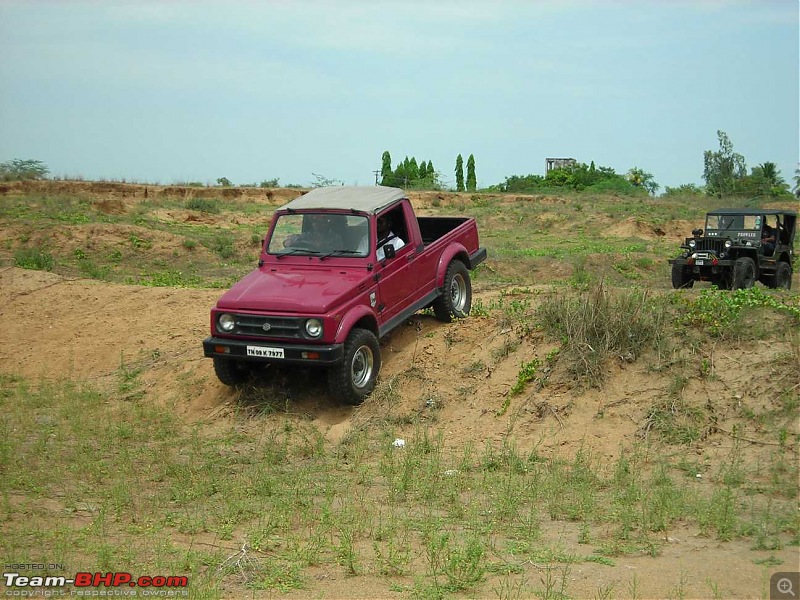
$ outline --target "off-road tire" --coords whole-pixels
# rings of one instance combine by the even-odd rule
[[[684,265],[673,263],[671,276],[672,280],[672,285],[674,289],[681,289],[692,288],[694,284],[694,280],[688,268]]]
[[[241,362],[233,359],[214,356],[213,359],[214,370],[219,380],[224,384],[230,386],[236,386],[246,382],[249,378],[251,373]]]
[[[471,282],[469,273],[464,263],[458,260],[453,260],[448,266],[444,280],[443,293],[432,304],[435,316],[439,320],[446,323],[451,322],[452,318],[466,318],[471,310]]]
[[[369,330],[354,328],[350,333],[345,341],[343,362],[328,369],[328,386],[331,394],[343,402],[352,405],[360,405],[374,388],[381,365],[381,358],[379,344],[375,335]]]
[[[792,268],[788,263],[782,262],[778,264],[775,274],[774,288],[790,290],[792,281]]]
[[[733,276],[732,289],[747,289],[752,288],[756,280],[756,268],[753,259],[746,257],[741,257],[735,261],[733,268]]]

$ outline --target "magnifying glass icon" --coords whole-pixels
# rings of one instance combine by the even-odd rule
[[[788,578],[782,578],[777,581],[776,587],[778,591],[782,594],[788,594],[793,597],[797,597],[793,590],[793,586],[792,581]]]

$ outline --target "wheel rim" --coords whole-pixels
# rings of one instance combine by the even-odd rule
[[[369,346],[363,345],[358,348],[354,354],[351,364],[351,381],[355,387],[361,389],[365,387],[371,379],[374,367],[374,358],[372,350]]]
[[[456,311],[463,312],[466,302],[466,284],[462,275],[458,274],[453,277],[450,288],[451,305]]]

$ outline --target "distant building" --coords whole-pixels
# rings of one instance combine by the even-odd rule
[[[559,169],[576,166],[577,162],[575,158],[546,158],[546,167],[545,174],[552,170]]]

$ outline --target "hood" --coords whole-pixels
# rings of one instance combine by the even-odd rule
[[[372,277],[362,269],[356,271],[327,266],[323,269],[306,267],[288,267],[278,270],[271,266],[266,266],[252,272],[238,282],[217,301],[217,308],[228,310],[243,310],[291,312],[310,314],[323,314],[329,312],[333,307],[350,299],[366,288],[366,282]]]

